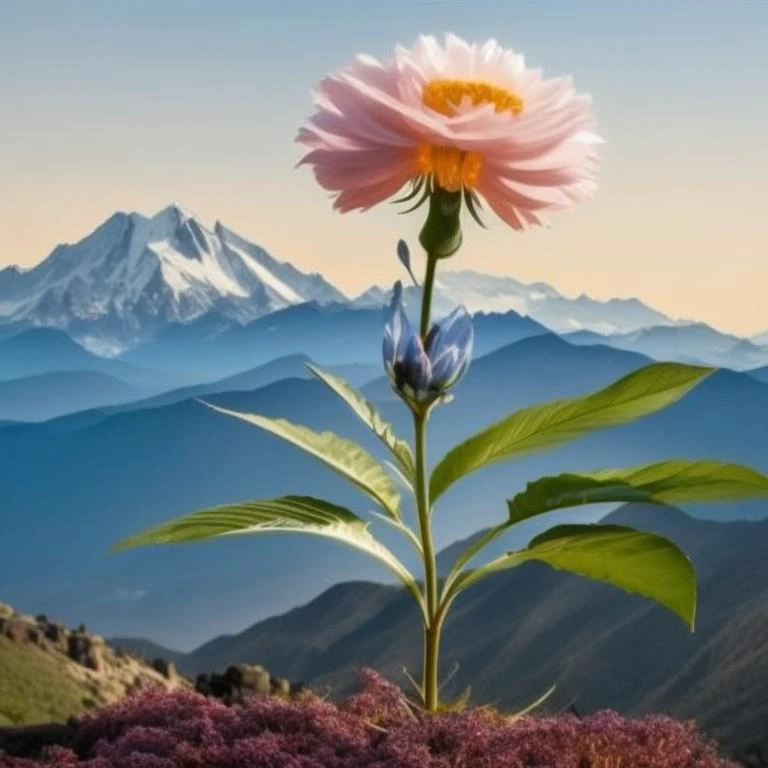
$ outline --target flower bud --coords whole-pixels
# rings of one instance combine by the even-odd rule
[[[390,316],[386,325],[383,342],[383,360],[392,387],[412,408],[428,406],[440,399],[448,399],[448,390],[455,385],[467,369],[471,358],[474,334],[471,318],[464,306],[457,308],[446,317],[433,324],[424,340],[412,327],[403,308],[402,297],[402,286],[399,281],[395,286],[390,311]]]

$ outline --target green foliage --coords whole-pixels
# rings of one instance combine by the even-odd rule
[[[584,397],[560,400],[520,410],[485,429],[453,449],[434,468],[429,486],[432,503],[454,483],[471,472],[500,461],[531,452],[546,449],[577,438],[593,430],[625,424],[655,412],[677,401],[693,387],[712,373],[713,369],[672,363],[659,363],[646,366],[624,377],[605,388]]]
[[[123,540],[116,545],[117,550],[149,545],[189,542],[225,536],[286,532],[309,534],[332,539],[348,545],[373,557],[395,573],[421,604],[421,596],[414,578],[400,561],[368,532],[369,524],[347,509],[316,498],[299,496],[287,496],[270,500],[250,501],[201,510],[152,528]]]
[[[414,458],[410,447],[407,442],[397,437],[391,425],[381,415],[374,405],[367,400],[361,393],[350,385],[342,378],[322,370],[308,363],[309,370],[343,400],[358,417],[387,447],[398,462],[406,479],[413,485],[415,474]]]
[[[553,510],[595,503],[614,502],[678,503],[687,502],[705,502],[768,497],[768,477],[750,468],[741,465],[710,461],[670,460],[626,469],[608,469],[585,474],[564,474],[542,478],[527,485],[526,489],[508,502],[510,525]]]
[[[515,567],[529,561],[539,561],[559,570],[567,571],[615,586],[632,593],[654,600],[676,614],[693,629],[696,609],[696,576],[690,560],[674,543],[661,536],[615,525],[563,525],[557,526],[534,538],[525,549],[508,553],[485,565],[465,572],[455,581],[448,600],[490,573]]]
[[[273,419],[261,415],[237,412],[206,404],[217,412],[242,420],[273,434],[291,443],[317,458],[331,469],[344,477],[368,495],[394,519],[400,520],[399,508],[400,496],[392,479],[379,462],[357,443],[328,431],[319,433],[301,425],[297,425],[283,419]]]

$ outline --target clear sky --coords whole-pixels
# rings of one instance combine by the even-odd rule
[[[599,198],[571,212],[554,215],[550,230],[518,235],[497,223],[488,231],[467,228],[466,243],[453,265],[552,283],[568,295],[637,296],[674,316],[699,318],[725,329],[747,334],[768,329],[768,48],[767,0],[527,0],[380,0],[249,2],[166,0],[0,1],[0,264],[35,264],[59,242],[78,240],[117,209],[152,213],[174,200],[193,210],[211,225],[216,218],[300,268],[321,271],[349,294],[399,275],[393,247],[399,235],[415,238],[421,216],[400,217],[388,206],[367,214],[337,215],[307,169],[292,170],[300,154],[293,142],[296,127],[311,108],[310,89],[327,70],[341,66],[357,51],[386,57],[396,42],[411,43],[417,34],[451,31],[476,41],[494,37],[552,75],[573,73],[578,89],[592,93],[606,146]]]

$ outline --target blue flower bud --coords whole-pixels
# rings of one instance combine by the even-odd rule
[[[404,310],[402,300],[402,285],[399,281],[395,285],[390,310],[390,316],[385,327],[383,343],[383,360],[390,382],[397,393],[412,406],[425,406],[447,396],[447,391],[458,382],[468,367],[471,358],[474,334],[471,318],[464,306],[458,308],[432,326],[424,341],[418,332],[412,328]]]

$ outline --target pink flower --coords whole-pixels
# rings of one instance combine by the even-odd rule
[[[500,218],[516,230],[543,223],[543,212],[565,208],[594,194],[598,161],[595,145],[601,141],[592,131],[594,123],[589,97],[575,92],[569,78],[544,79],[540,70],[527,68],[523,56],[492,41],[472,45],[449,33],[442,47],[433,37],[421,36],[410,50],[398,46],[394,59],[384,63],[360,54],[350,67],[322,79],[314,95],[316,111],[299,132],[297,141],[310,149],[301,162],[312,166],[319,185],[335,194],[334,207],[340,210],[367,209],[391,197],[409,182],[426,195],[435,185],[449,191],[462,191],[471,211],[480,194]]]

